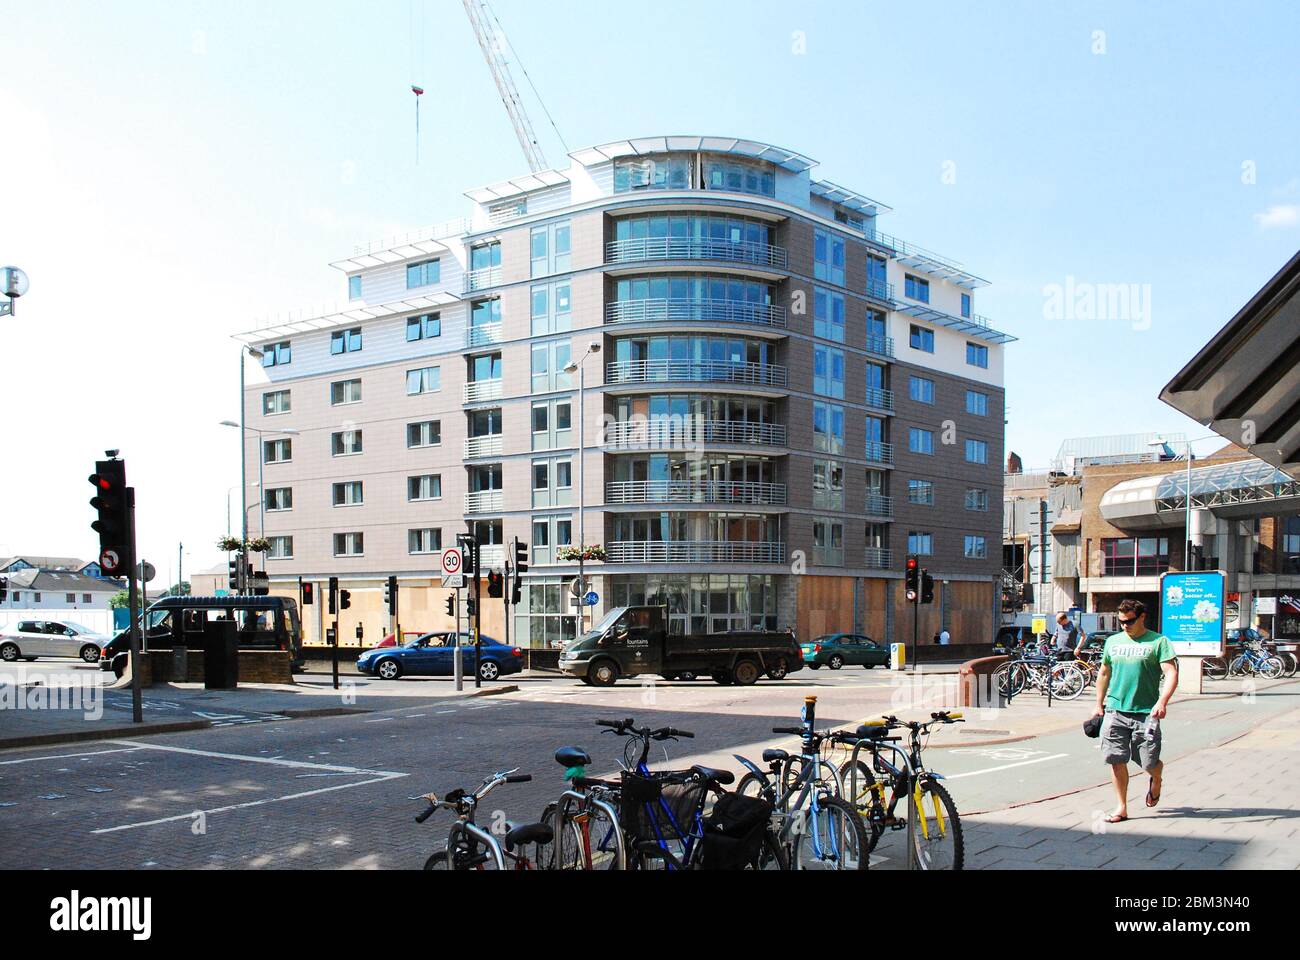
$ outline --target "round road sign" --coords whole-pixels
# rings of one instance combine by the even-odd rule
[[[441,566],[442,570],[445,575],[455,575],[461,573],[462,563],[462,558],[461,551],[457,548],[448,548],[443,551],[441,555]]]

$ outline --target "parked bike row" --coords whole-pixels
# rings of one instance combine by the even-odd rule
[[[553,757],[564,770],[561,796],[546,805],[538,821],[492,831],[476,822],[484,798],[499,786],[533,779],[515,769],[492,773],[477,789],[421,796],[429,805],[415,820],[422,823],[440,809],[454,814],[446,845],[428,858],[424,869],[437,870],[866,870],[871,853],[886,833],[906,830],[908,865],[921,869],[962,869],[964,859],[961,826],[956,807],[939,774],[925,768],[922,752],[929,734],[940,726],[961,722],[961,713],[940,710],[921,723],[889,716],[865,722],[852,731],[816,729],[816,697],[806,697],[798,726],[774,727],[772,732],[800,737],[798,753],[778,748],[763,750],[760,763],[735,755],[746,771],[737,785],[733,771],[698,765],[676,770],[650,769],[651,747],[695,736],[679,728],[639,726],[633,719],[595,721],[604,733],[624,739],[619,776],[605,779],[586,776],[592,756],[580,746],[561,747]],[[836,751],[847,756],[836,764]]]
[[[1295,676],[1300,665],[1294,652],[1288,649],[1279,649],[1277,644],[1258,640],[1247,640],[1240,645],[1240,652],[1233,651],[1224,657],[1207,658],[1203,662],[1203,675],[1208,679],[1222,679],[1226,677],[1238,677],[1257,676],[1268,679]]]

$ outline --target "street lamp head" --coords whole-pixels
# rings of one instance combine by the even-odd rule
[[[598,341],[591,341],[588,346],[588,353],[591,354],[599,353],[601,350],[601,343]]]
[[[563,367],[563,372],[567,374],[573,374],[577,372],[579,368],[579,363],[571,360],[571,361]]]
[[[264,356],[264,352],[256,347],[250,345],[246,345],[245,348],[251,358],[258,360],[262,359]]]
[[[219,425],[231,427],[235,428],[239,428],[240,424],[231,420],[224,420],[219,422]]]
[[[287,435],[298,436],[300,432],[296,429],[290,428],[284,428],[277,431],[277,433]]]
[[[12,300],[23,296],[29,289],[29,280],[24,271],[15,266],[0,267],[0,293]]]

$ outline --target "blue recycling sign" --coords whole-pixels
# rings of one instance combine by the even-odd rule
[[[1225,634],[1225,597],[1226,575],[1220,571],[1168,572],[1161,576],[1160,632],[1168,638],[1176,654],[1183,656],[1215,657],[1221,655]]]

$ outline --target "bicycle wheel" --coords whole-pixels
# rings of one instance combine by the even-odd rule
[[[1023,692],[1027,678],[1027,672],[1022,663],[1008,663],[998,668],[994,675],[1000,694],[1005,700],[1019,695]]]
[[[867,763],[860,760],[855,763],[847,759],[840,767],[840,774],[844,787],[843,798],[855,808],[863,820],[868,832],[868,852],[873,852],[884,830],[883,820],[885,815],[884,800],[886,783],[875,776]]]
[[[575,820],[573,803],[567,801],[554,811],[554,820],[550,822],[553,832],[552,848],[548,868],[554,870],[576,870],[585,869],[585,859],[583,851],[583,836],[579,825]]]
[[[1227,673],[1229,677],[1240,677],[1254,671],[1250,669],[1249,663],[1245,655],[1241,654],[1232,659],[1228,667]]]
[[[759,798],[763,797],[766,786],[764,779],[751,771],[744,776],[737,786],[736,791],[738,794],[749,797]]]
[[[924,870],[962,870],[964,861],[964,845],[961,825],[955,805],[949,793],[938,781],[928,780],[921,784],[921,815],[913,829],[913,840],[918,868]]]
[[[573,821],[576,833],[581,838],[582,848],[585,852],[582,858],[583,869],[600,870],[619,870],[618,855],[619,827],[602,808],[593,804],[589,804],[579,819]]]
[[[425,870],[440,870],[449,871],[452,869],[447,850],[443,850],[434,853],[426,861],[423,868]]]
[[[765,832],[763,846],[758,859],[754,864],[745,866],[747,870],[782,871],[792,869],[785,848],[774,831],[770,828]]]
[[[1283,674],[1285,669],[1280,658],[1276,656],[1271,656],[1264,659],[1259,665],[1259,671],[1260,675],[1268,679],[1275,679],[1280,678]]]
[[[1291,677],[1295,676],[1300,665],[1295,654],[1288,652],[1283,652],[1276,655],[1283,661],[1284,676]]]
[[[1052,694],[1054,698],[1070,701],[1075,699],[1082,694],[1085,685],[1082,673],[1073,663],[1063,663],[1053,668],[1051,674]]]
[[[1208,679],[1216,680],[1223,679],[1227,674],[1228,666],[1223,657],[1211,657],[1203,660],[1203,678]]]
[[[827,793],[817,798],[816,809],[811,805],[796,815],[803,818],[795,845],[792,863],[795,870],[868,870],[869,842],[861,817],[850,804]]]

